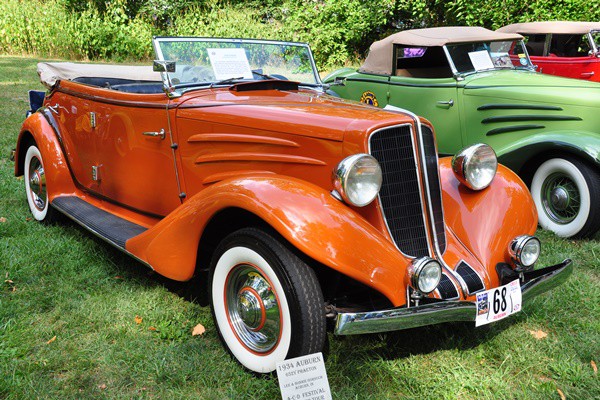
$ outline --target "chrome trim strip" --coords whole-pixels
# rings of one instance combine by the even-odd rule
[[[448,298],[442,299],[447,301],[452,300],[456,300],[460,299],[460,294],[459,287],[457,286],[455,281],[444,271],[443,270],[442,275],[446,275],[446,276],[451,283],[455,290],[456,290],[457,296],[450,298]],[[441,294],[437,288],[436,290],[440,296],[440,300],[442,298],[441,295]],[[438,286],[439,288],[439,283]]]
[[[461,285],[466,290],[465,294],[470,295],[472,295],[486,290],[486,286],[484,281],[483,279],[477,271],[469,264],[464,260],[461,259],[456,265],[454,272],[457,279],[458,280],[460,281]],[[479,291],[471,292],[468,288],[468,286],[458,271],[456,271],[456,270],[461,263],[463,263],[468,267],[476,274],[480,281],[483,287],[483,289],[477,290]]]
[[[411,130],[410,133],[411,140],[416,172],[417,172],[417,178],[419,177],[419,170],[417,162],[417,158],[414,135],[412,128],[412,124],[400,124],[377,129],[370,134],[368,140],[368,153],[372,156],[371,147],[371,138],[377,133],[384,130],[409,126]],[[379,204],[379,208],[382,214],[386,228],[393,243],[400,253],[411,259],[414,259],[418,257],[405,254],[397,245],[388,224],[380,197],[378,192],[377,199]],[[421,207],[423,222],[429,249],[428,250],[429,256],[432,256],[431,252],[432,248],[430,237],[430,232],[427,226],[427,222],[425,218],[425,212],[423,202],[421,202]],[[416,115],[404,110],[395,107],[394,108],[399,110],[398,112],[406,113],[416,121],[418,121]],[[417,179],[418,184],[420,193],[423,193],[423,189],[421,185],[420,179]],[[393,107],[388,105],[384,110],[388,107]]]
[[[132,257],[132,258],[141,263],[152,270],[155,270],[150,264],[131,253],[124,248],[120,246],[116,243],[110,240],[88,226],[81,221],[77,219],[61,208],[52,202],[51,203],[52,207],[91,233],[95,236],[104,241],[113,247]]]
[[[429,213],[433,241],[435,245],[434,249],[439,258],[442,258],[443,253],[441,252],[437,238],[437,231],[436,231],[431,192],[429,185],[429,174],[427,168],[427,162],[425,157],[422,131],[420,121],[419,124],[419,135],[421,158],[421,162],[423,166],[423,176],[427,190],[427,206]],[[443,234],[446,240],[446,248],[447,246],[447,240],[445,229],[446,226],[445,221],[444,211],[442,197],[442,188],[439,170],[439,158],[437,152],[437,141],[433,130],[431,128],[435,150],[436,164],[438,170],[437,173],[440,190],[439,194],[440,198],[441,216],[443,224]]]
[[[358,313],[341,313],[337,315],[336,324],[333,332],[337,335],[349,335],[386,332],[442,323],[460,321],[474,321],[476,316],[476,303],[467,301],[442,301],[431,304],[427,304],[408,308],[407,307]],[[563,283],[571,275],[573,268],[571,259],[566,259],[562,263],[534,271],[530,274],[532,278],[521,285],[523,303],[529,302],[533,298]]]

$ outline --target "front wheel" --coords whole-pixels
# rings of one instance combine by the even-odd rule
[[[275,370],[278,361],[322,351],[326,338],[326,322],[323,296],[315,273],[279,240],[259,229],[247,228],[232,233],[220,243],[212,259],[210,280],[211,296],[211,307],[219,335],[231,354],[246,368],[257,373],[269,373]]]
[[[600,200],[600,176],[597,170],[577,159],[569,157],[549,159],[540,165],[533,177],[531,187],[531,192],[538,211],[539,224],[544,228],[555,232],[558,236],[584,238],[593,236],[600,228],[600,208],[591,204]]]

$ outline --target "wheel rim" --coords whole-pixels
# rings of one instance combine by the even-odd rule
[[[44,169],[40,159],[38,157],[34,156],[29,164],[29,178],[28,183],[29,189],[29,193],[33,201],[34,206],[40,211],[45,210],[47,199],[46,182]]]
[[[265,275],[258,267],[248,264],[238,264],[230,271],[225,284],[225,305],[228,321],[239,342],[250,351],[261,354],[268,354],[275,348],[281,336],[282,320],[278,298],[271,283]]]
[[[559,224],[567,224],[573,221],[579,213],[581,201],[578,187],[574,181],[568,176],[562,173],[553,173],[547,177],[542,186],[542,203],[544,211],[551,220]]]

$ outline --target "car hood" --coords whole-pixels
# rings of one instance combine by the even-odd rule
[[[514,100],[521,102],[526,101],[533,101],[540,103],[561,105],[571,105],[595,107],[600,106],[600,84],[581,80],[553,76],[534,72],[508,70],[510,71],[495,71],[479,73],[466,77],[463,86],[465,95],[493,97]]]
[[[300,135],[338,141],[342,141],[347,132],[370,131],[381,126],[411,121],[408,117],[383,111],[374,107],[355,102],[334,97],[311,90],[284,91],[278,90],[262,90],[238,92],[221,88],[196,91],[186,94],[180,100],[177,112],[177,117],[242,127]]]

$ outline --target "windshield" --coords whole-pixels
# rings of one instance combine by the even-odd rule
[[[237,39],[179,38],[156,38],[154,44],[158,59],[162,61],[176,61],[176,67],[175,72],[167,72],[168,80],[173,88],[179,88],[210,85],[229,84],[240,81],[275,79],[295,81],[308,85],[319,85],[320,82],[308,44],[283,42]]]
[[[596,30],[590,32],[595,48],[595,52],[596,52],[600,51],[600,31]]]
[[[462,74],[488,70],[507,69],[532,69],[533,67],[521,41],[497,41],[495,42],[480,42],[446,45],[447,49],[453,64],[456,69],[457,73]]]

